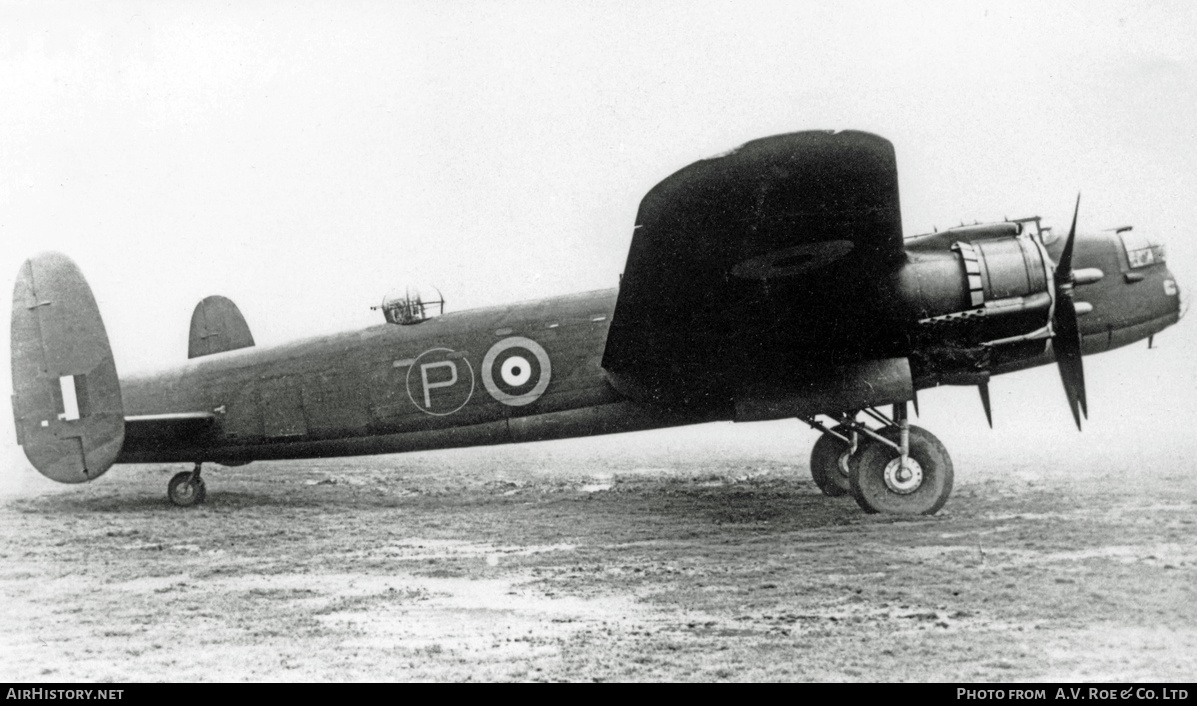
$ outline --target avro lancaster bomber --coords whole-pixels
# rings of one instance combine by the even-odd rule
[[[640,203],[626,265],[618,288],[473,311],[442,313],[411,291],[383,302],[383,325],[266,348],[257,347],[238,306],[218,295],[200,301],[191,319],[189,359],[162,373],[119,377],[98,307],[81,271],[62,253],[41,253],[21,266],[11,310],[13,401],[18,440],[37,471],[64,484],[93,481],[118,463],[193,462],[169,482],[168,497],[178,506],[204,502],[203,462],[237,465],[257,460],[344,456],[543,440],[728,420],[740,422],[795,418],[823,432],[811,453],[811,475],[827,496],[850,494],[865,512],[935,514],[950,497],[954,468],[946,449],[930,432],[909,423],[908,408],[920,390],[940,385],[977,386],[988,416],[988,382],[993,376],[1055,362],[1078,430],[1088,412],[1082,358],[1152,336],[1181,318],[1180,292],[1159,243],[1129,227],[1078,233],[1079,199],[1067,235],[1057,235],[1034,218],[960,227],[908,238],[902,233],[895,152],[887,139],[861,132],[806,131],[755,140],[720,156],[694,163],[657,184]]]

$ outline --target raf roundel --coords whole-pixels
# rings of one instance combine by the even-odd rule
[[[551,378],[551,362],[543,347],[531,339],[516,336],[504,339],[494,344],[487,352],[482,363],[482,376],[485,387],[496,400],[510,406],[524,406],[536,401],[547,388]]]

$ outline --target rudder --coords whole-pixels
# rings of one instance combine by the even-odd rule
[[[17,438],[31,464],[44,475],[58,482],[77,483],[94,479],[105,472],[115,460],[124,442],[125,427],[120,385],[106,331],[91,289],[76,264],[61,253],[50,252],[37,255],[22,265],[14,288],[11,328],[13,404]]]

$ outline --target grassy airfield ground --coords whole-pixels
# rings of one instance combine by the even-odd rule
[[[1189,413],[1165,403],[1192,394],[1193,380],[1143,373],[1122,383],[1116,374],[1133,356],[1095,358],[1090,380],[1106,372],[1110,384],[1090,392],[1094,421],[1077,435],[1052,370],[1034,371],[993,389],[997,431],[987,431],[973,391],[924,392],[922,424],[943,438],[956,463],[956,492],[938,517],[911,519],[862,515],[850,498],[824,499],[811,482],[805,458],[816,436],[796,422],[705,427],[533,445],[353,459],[267,463],[207,470],[208,503],[186,511],[166,504],[165,481],[184,466],[117,467],[97,482],[79,487],[55,486],[14,461],[0,505],[0,681],[426,680],[1191,680],[1197,669],[1197,444],[1183,433]],[[1129,413],[1128,387],[1151,406]],[[1134,355],[1183,356],[1177,350]]]

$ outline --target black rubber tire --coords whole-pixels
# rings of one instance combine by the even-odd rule
[[[888,463],[899,456],[898,451],[882,443],[871,443],[860,450],[858,462],[853,465],[849,480],[851,492],[858,505],[866,512],[905,515],[931,515],[940,510],[949,498],[953,486],[954,476],[953,465],[946,449],[938,439],[925,429],[911,425],[909,442],[910,457],[922,467],[922,483],[912,492],[903,495],[890,489],[885,482],[885,468]],[[880,433],[888,439],[898,441],[898,429],[888,429]]]
[[[198,478],[193,481],[191,472],[180,472],[172,477],[168,484],[168,498],[172,504],[182,507],[190,507],[204,502],[206,498],[206,487],[202,478]]]
[[[829,434],[822,434],[812,448],[810,460],[810,471],[813,479],[819,489],[828,497],[838,497],[850,493],[849,478],[842,473],[839,464],[839,457],[849,447],[845,442]],[[841,424],[832,430],[845,435],[850,431]]]

